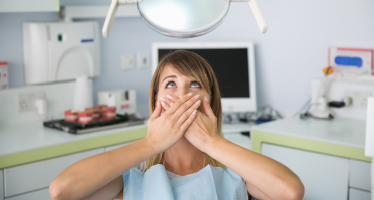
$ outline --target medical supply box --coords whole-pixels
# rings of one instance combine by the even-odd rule
[[[348,48],[330,47],[328,57],[329,55],[329,66],[334,67],[336,71],[344,73],[363,74],[371,75],[374,72],[373,67],[373,51],[374,50],[370,49]]]
[[[105,105],[111,107],[116,107],[118,115],[119,114],[127,114],[129,115],[136,114],[136,91],[134,90],[115,90],[111,91],[107,91],[99,92],[98,95],[98,104],[101,105]]]
[[[92,77],[100,75],[100,41],[99,24],[95,21],[85,21],[83,22],[27,22],[23,23],[23,39],[25,78],[26,84],[40,84],[68,80],[74,79],[80,76],[85,75]]]

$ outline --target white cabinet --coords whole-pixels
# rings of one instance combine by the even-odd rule
[[[49,187],[49,185],[54,178],[58,176],[61,172],[69,166],[78,161],[96,154],[103,153],[105,148],[97,149],[74,154],[60,157],[23,165],[4,169],[5,197],[9,197],[15,195]]]
[[[305,188],[305,192],[304,199],[328,199],[345,200],[348,198],[349,168],[349,159],[342,158],[306,151],[269,144],[264,143],[262,146],[262,154],[274,159],[288,167],[296,174],[297,174],[303,183]]]
[[[1,0],[0,3],[0,13],[3,12],[58,12],[59,10],[60,5],[59,4],[59,0]]]
[[[0,170],[0,200],[4,200],[4,183],[3,174],[3,170]]]
[[[45,189],[40,190],[33,192],[32,192],[25,194],[19,195],[12,197],[4,199],[6,200],[51,200],[51,198],[49,194],[49,189],[47,188]]]
[[[57,177],[62,171],[71,165],[85,158],[121,147],[130,144],[135,141],[124,143],[87,151],[73,154],[27,164],[4,169],[0,171],[0,200],[35,200],[33,199],[42,200],[50,200],[49,189],[49,185],[53,179]]]
[[[349,200],[371,200],[371,193],[369,192],[364,191],[356,189],[350,188],[349,191]]]
[[[371,190],[370,175],[370,168],[371,164],[369,162],[365,162],[354,160],[350,160],[350,170],[349,174],[350,174],[349,182],[349,186],[352,187],[360,189],[369,191]]]

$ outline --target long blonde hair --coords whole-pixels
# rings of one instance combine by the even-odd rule
[[[222,121],[222,116],[221,97],[219,89],[217,80],[215,76],[214,72],[209,64],[205,59],[198,55],[192,52],[184,50],[178,50],[165,55],[159,63],[155,72],[152,79],[150,91],[150,113],[152,114],[155,108],[155,104],[157,97],[161,75],[166,66],[172,67],[184,76],[193,78],[199,81],[207,91],[210,96],[210,105],[214,114],[217,119],[217,134],[221,135]],[[149,158],[146,162],[146,170],[147,170],[154,165],[159,164],[164,164],[165,152],[164,152]],[[220,167],[225,168],[225,166],[205,153],[206,163],[211,165],[215,167]]]

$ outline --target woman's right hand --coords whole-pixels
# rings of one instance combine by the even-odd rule
[[[110,151],[95,155],[77,162],[67,168],[52,181],[49,188],[52,199],[68,199],[66,200],[89,198],[104,199],[108,199],[118,194],[123,187],[123,183],[122,174],[144,161],[155,155],[165,151],[175,144],[184,134],[187,129],[195,119],[196,115],[195,110],[199,107],[200,103],[198,98],[192,97],[192,92],[177,101],[165,112],[160,117],[162,106],[158,101],[156,108],[148,121],[148,131],[146,137],[123,147]]]
[[[196,109],[200,106],[201,102],[199,99],[199,94],[192,98],[192,93],[189,93],[176,101],[169,109],[161,114],[162,110],[162,106],[161,105],[162,101],[158,101],[155,109],[153,113],[148,121],[148,130],[146,139],[150,141],[152,145],[156,148],[157,153],[163,152],[173,146],[183,135],[187,129],[193,121],[196,115]]]

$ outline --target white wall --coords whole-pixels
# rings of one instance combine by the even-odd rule
[[[322,77],[322,68],[327,66],[327,50],[329,46],[359,47],[374,48],[374,1],[370,0],[312,0],[307,1],[293,0],[280,1],[270,0],[257,0],[268,24],[268,30],[267,34],[261,34],[248,5],[244,3],[232,3],[229,13],[223,24],[207,35],[192,40],[195,41],[222,41],[233,40],[238,41],[247,40],[255,42],[256,54],[257,82],[258,105],[271,105],[286,115],[292,115],[302,106],[309,97],[311,92],[311,82],[313,78]]]
[[[227,18],[217,29],[208,34],[188,41],[251,41],[255,43],[256,55],[258,105],[270,104],[287,116],[297,111],[308,98],[310,94],[312,79],[322,75],[321,71],[327,64],[327,47],[332,46],[361,47],[374,48],[374,0],[315,0],[311,1],[289,0],[284,1],[266,0],[257,0],[268,24],[268,30],[267,34],[261,34],[247,3],[239,2],[232,3]],[[111,36],[107,39],[102,39],[102,75],[94,80],[94,91],[122,88],[132,88],[137,90],[138,105],[142,108],[142,114],[147,113],[148,95],[151,76],[151,69],[123,71],[120,68],[120,55],[127,53],[151,52],[151,42],[181,41],[183,39],[174,39],[158,34],[144,24],[140,18],[116,18],[112,29]],[[0,60],[10,61],[10,86],[15,86],[23,83],[21,21],[30,19],[39,20],[57,19],[57,14],[41,13],[37,14],[25,13],[23,14],[0,14]],[[62,5],[77,5],[110,4],[108,0],[61,0]],[[101,25],[105,19],[98,19]]]

